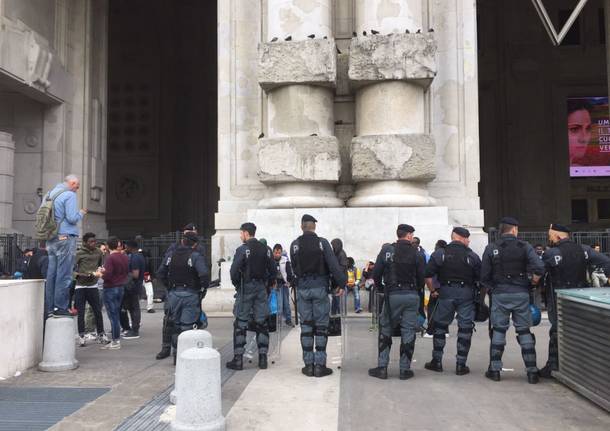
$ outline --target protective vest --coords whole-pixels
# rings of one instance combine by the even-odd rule
[[[248,282],[252,280],[266,281],[268,277],[267,269],[269,260],[271,258],[269,248],[254,238],[246,242],[246,261],[244,271],[244,281]]]
[[[561,260],[558,265],[551,268],[551,280],[554,288],[577,288],[586,286],[587,282],[587,272],[588,256],[581,246],[571,241],[566,241],[559,244],[557,247],[560,251]]]
[[[197,290],[199,289],[199,280],[197,272],[194,270],[194,266],[192,260],[193,249],[185,247],[178,247],[172,254],[169,264],[168,278],[170,283],[170,288],[174,288],[178,287],[183,288],[187,288]]]
[[[462,283],[466,285],[474,285],[474,272],[469,257],[470,249],[461,245],[450,243],[444,250],[442,266],[440,267],[439,276],[439,281],[441,284],[454,283]]]
[[[527,284],[527,265],[528,261],[527,256],[526,243],[519,240],[511,240],[501,239],[495,243],[492,251],[493,277],[495,284]]]
[[[417,288],[416,283],[416,266],[418,250],[407,241],[399,241],[393,244],[394,251],[387,260],[390,267],[389,272],[390,276],[387,285],[390,291],[399,290],[412,290]]]
[[[297,240],[296,249],[294,251],[296,255],[296,266],[293,268],[298,277],[310,276],[327,276],[329,273],[324,257],[323,246],[318,236],[314,234],[301,235]]]

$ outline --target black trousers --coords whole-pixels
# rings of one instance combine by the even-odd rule
[[[139,291],[126,291],[124,293],[121,309],[120,317],[121,327],[125,330],[132,330],[135,332],[139,331],[141,320],[141,312],[139,300],[140,298]],[[129,316],[131,319],[131,325],[130,322]]]
[[[97,287],[93,287],[91,288],[83,288],[75,289],[74,298],[75,307],[78,311],[77,322],[79,335],[84,335],[85,331],[85,309],[86,303],[89,303],[95,318],[96,326],[96,330],[98,335],[104,334],[104,328],[99,295]]]

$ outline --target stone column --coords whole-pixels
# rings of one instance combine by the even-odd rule
[[[338,182],[340,171],[340,160],[338,140],[334,135],[333,91],[336,81],[336,47],[331,31],[331,0],[268,0],[267,18],[267,40],[278,38],[275,42],[262,43],[259,47],[259,84],[268,96],[266,137],[259,139],[258,156],[259,167],[258,176],[260,181],[267,186],[265,197],[258,203],[261,208],[330,207],[343,207],[343,201],[337,198],[335,187]],[[284,41],[289,35],[292,40]]]
[[[12,229],[13,207],[14,177],[14,161],[15,145],[11,134],[0,131],[0,231],[8,231]]]
[[[435,200],[428,194],[427,183],[435,179],[435,143],[427,131],[425,93],[436,74],[436,43],[432,33],[423,28],[422,0],[399,0],[391,2],[380,0],[356,0],[356,29],[358,36],[353,38],[350,46],[349,77],[352,86],[356,91],[356,135],[352,141],[352,174],[356,187],[355,196],[348,202],[348,206],[383,207],[411,207],[435,205]]]

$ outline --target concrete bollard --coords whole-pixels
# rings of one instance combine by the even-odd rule
[[[181,333],[178,338],[177,349],[177,359],[175,371],[175,383],[174,388],[170,394],[170,403],[176,405],[178,381],[178,375],[181,371],[180,359],[181,353],[193,347],[197,347],[199,342],[202,342],[204,347],[212,348],[213,346],[212,335],[207,331],[203,330],[193,329]]]
[[[44,337],[43,352],[43,361],[38,365],[39,371],[50,372],[54,372],[70,370],[74,369],[78,367],[78,362],[75,358],[75,343],[74,339],[76,331],[76,320],[72,317],[64,317],[56,318],[55,317],[47,319]]]
[[[202,341],[197,346],[183,352],[180,357],[182,364],[182,372],[177,376],[178,392],[175,420],[171,424],[172,431],[225,431],[225,419],[222,415],[221,382],[221,372],[220,355],[216,350],[204,346]]]

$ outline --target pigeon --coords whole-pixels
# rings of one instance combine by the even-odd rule
[[[340,48],[336,47],[337,54],[342,54],[342,52],[338,49]]]
[[[406,29],[405,34],[410,34],[410,33],[409,29]]]
[[[314,137],[315,136],[319,136],[315,133],[311,134],[310,136]]]
[[[353,37],[357,37],[357,33],[355,32],[353,32],[352,35]]]
[[[329,38],[326,36],[324,36],[323,39],[326,40]]]
[[[430,33],[433,33],[434,31],[433,27],[432,29],[431,27],[429,30]]]
[[[292,37],[290,36],[288,36],[283,40],[287,41],[291,41],[292,39]]]
[[[333,123],[336,125],[341,125],[343,124],[343,120],[338,120]]]
[[[263,132],[262,131],[258,137],[258,139],[261,139],[265,136]]]
[[[371,32],[374,36],[375,35],[379,34],[379,31],[372,29]]]
[[[315,38],[315,34],[311,34],[307,36],[308,38],[313,39]]]
[[[419,28],[416,33],[419,34],[421,34],[421,30]]]
[[[363,36],[367,36],[367,32],[365,31],[362,32]]]
[[[275,42],[278,41],[278,37],[273,37],[271,40],[271,42]]]

